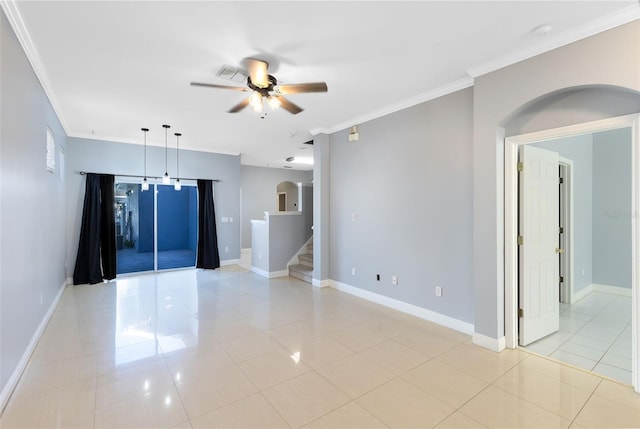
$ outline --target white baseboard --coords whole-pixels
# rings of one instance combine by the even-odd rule
[[[573,304],[577,302],[589,294],[593,291],[593,285],[591,284],[578,291],[574,291],[572,294],[571,299],[571,304]]]
[[[288,269],[279,271],[269,272],[265,270],[263,270],[254,266],[251,266],[250,269],[253,272],[266,278],[273,278],[284,277],[289,276],[289,272]]]
[[[73,285],[73,279],[72,277],[68,277],[66,280],[66,285]]]
[[[610,285],[593,283],[592,285],[593,291],[607,293],[616,295],[625,296],[632,297],[632,290],[633,289]]]
[[[495,352],[500,352],[506,348],[506,340],[504,336],[497,339],[492,338],[478,333],[474,332],[472,336],[472,343],[485,348],[486,348]]]
[[[242,261],[239,259],[231,259],[227,260],[221,260],[220,263],[221,266],[236,265],[240,263]]]
[[[379,294],[339,282],[333,280],[329,280],[330,286],[336,289],[381,305],[409,314],[470,335],[474,332],[474,328],[473,324],[466,322],[420,307]]]
[[[18,383],[27,365],[29,360],[35,349],[39,340],[54,312],[58,305],[69,279],[65,279],[48,310],[35,331],[20,360],[0,393],[0,414],[1,414]]]
[[[331,286],[331,280],[325,279],[326,280],[321,280],[317,279],[313,278],[315,279],[312,279],[312,285],[320,288],[327,287]]]

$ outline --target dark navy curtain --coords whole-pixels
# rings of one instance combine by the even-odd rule
[[[85,194],[81,228],[78,250],[73,277],[74,284],[93,284],[101,282],[105,279],[109,280],[116,277],[116,253],[114,207],[114,175],[102,175],[87,173],[86,177]]]
[[[197,260],[196,267],[206,269],[215,269],[220,267],[220,262],[217,239],[216,220],[213,193],[213,181],[198,179],[197,183],[198,191],[198,231]]]

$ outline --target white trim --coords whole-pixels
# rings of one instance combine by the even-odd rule
[[[71,277],[67,277],[66,280],[66,285],[73,285],[73,278]]]
[[[588,295],[593,291],[593,286],[594,285],[590,284],[589,285],[578,291],[574,291],[572,294],[571,299],[571,304],[573,304],[579,301]]]
[[[479,346],[486,348],[495,352],[500,352],[506,348],[506,342],[504,336],[497,339],[492,338],[478,333],[474,332],[472,336],[472,343]]]
[[[544,53],[551,51],[594,35],[628,23],[640,18],[640,9],[637,4],[633,4],[625,8],[603,16],[599,19],[591,21],[587,24],[570,31],[566,31],[557,37],[553,37],[544,43],[538,44],[528,49],[520,49],[509,54],[477,66],[472,67],[467,70],[468,75],[475,78]]]
[[[336,289],[378,304],[409,314],[470,335],[474,332],[474,325],[430,310],[401,301],[369,291],[333,280],[329,280],[331,288]]]
[[[593,291],[629,297],[633,296],[632,295],[632,290],[629,288],[620,287],[611,285],[594,283],[592,285]]]
[[[20,360],[0,393],[0,414],[1,414],[18,383],[27,365],[29,360],[35,349],[41,336],[50,320],[58,305],[67,284],[67,279],[65,279],[49,308],[34,333]]]
[[[250,269],[253,272],[263,277],[268,278],[273,278],[284,277],[289,276],[289,272],[288,270],[284,270],[271,272],[258,268],[254,266],[251,266]]]
[[[221,266],[237,265],[240,264],[241,260],[242,259],[230,259],[226,260],[221,260],[220,263]]]
[[[563,196],[564,204],[563,220],[565,227],[565,262],[568,266],[565,275],[566,293],[564,297],[564,302],[573,303],[574,277],[574,224],[574,169],[573,160],[559,156],[560,165],[565,168],[566,172],[565,183],[565,195]]]
[[[374,111],[335,125],[327,127],[317,127],[308,131],[313,136],[320,134],[331,134],[344,129],[386,116],[393,113],[425,102],[436,99],[472,86],[474,82],[472,78],[467,77],[448,83],[428,91]]]
[[[639,149],[640,113],[622,116],[509,137],[504,140],[505,157],[504,174],[504,221],[505,301],[504,313],[506,345],[510,348],[517,348],[517,303],[514,298],[517,294],[517,249],[513,225],[517,225],[517,178],[516,159],[518,146],[525,144],[603,131],[631,127],[632,134],[632,213],[640,213],[640,153]],[[632,216],[632,354],[632,385],[636,391],[640,392],[640,267],[640,222],[637,216]],[[577,301],[577,295],[572,298]]]
[[[312,285],[316,287],[322,288],[331,286],[331,280],[325,279],[326,280],[321,280],[313,278],[312,281]]]

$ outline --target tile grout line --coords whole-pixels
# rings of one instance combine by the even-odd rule
[[[592,391],[587,399],[582,405],[572,420],[570,425],[568,426],[571,427],[575,422],[575,421],[583,410],[584,408],[595,394],[595,392],[602,383],[603,383],[604,379],[601,378],[599,382]]]

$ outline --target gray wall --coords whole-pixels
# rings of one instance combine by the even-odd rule
[[[574,261],[573,286],[575,293],[592,284],[593,278],[592,270],[593,264],[593,226],[592,222],[593,192],[593,140],[592,133],[578,136],[547,141],[533,144],[533,146],[558,152],[561,156],[573,160],[573,189],[574,193],[573,234],[574,245],[573,250]]]
[[[631,184],[632,180],[631,163],[631,127],[593,134],[593,194],[593,279],[594,283],[627,288],[632,288],[632,239],[631,225],[632,207],[631,203],[632,193]]]
[[[242,248],[251,248],[251,225],[250,221],[253,219],[264,219],[264,211],[277,211],[277,196],[276,189],[278,184],[284,181],[290,181],[294,183],[305,182],[311,182],[313,173],[312,171],[306,171],[260,167],[248,166],[242,165],[241,170],[242,206],[242,217],[241,221],[242,233]]]
[[[348,143],[348,129],[330,136],[330,269],[331,279],[396,299],[467,322],[473,322],[472,277],[472,205],[472,111],[473,89],[466,89],[432,101],[359,125],[359,142]],[[443,288],[442,298],[435,296],[435,285]],[[391,285],[392,275],[398,276],[398,286]],[[376,274],[381,274],[381,282],[376,282]],[[352,276],[352,268],[356,268],[356,276]]]
[[[282,271],[287,269],[287,263],[309,239],[312,233],[303,214],[286,214],[282,215],[270,215],[268,220],[269,260],[268,264],[270,272]]]
[[[142,145],[74,138],[68,138],[67,162],[67,185],[68,207],[67,213],[68,249],[67,258],[69,262],[67,273],[71,276],[76,259],[84,194],[85,177],[80,175],[79,171],[102,173],[141,175],[144,170],[144,150]],[[217,222],[218,244],[221,260],[240,259],[240,156],[180,150],[180,171],[182,177],[209,179],[221,179],[220,183],[214,183],[214,194]],[[164,148],[147,146],[147,175],[160,177],[164,174],[165,160]],[[175,166],[175,150],[169,150],[169,174],[173,176],[175,171],[171,166]],[[233,217],[234,221],[222,223],[221,217]],[[224,252],[225,247],[229,248],[228,253]]]
[[[474,325],[476,333],[495,339],[504,336],[504,239],[503,235],[504,203],[504,145],[501,138],[501,127],[507,127],[531,103],[540,102],[541,110],[545,100],[567,89],[592,87],[598,85],[607,87],[605,93],[609,94],[617,89],[627,90],[631,99],[637,99],[640,88],[640,20],[629,23],[515,64],[475,78],[473,104],[473,209],[472,220],[473,239]],[[582,104],[559,103],[554,107],[558,114],[539,116],[540,120],[530,120],[532,131],[573,124],[629,113],[638,105],[633,102],[622,105],[613,105],[601,96],[588,95]]]
[[[61,149],[66,148],[66,135],[17,40],[4,14],[0,13],[0,260],[0,392],[4,389],[36,330],[46,314],[65,280],[65,185],[59,169]],[[46,127],[52,129],[57,147],[56,156],[56,171],[52,174],[46,170]]]

